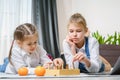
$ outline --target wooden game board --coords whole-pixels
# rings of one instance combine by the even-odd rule
[[[46,71],[45,75],[55,76],[66,75],[79,75],[80,74],[80,70],[78,69],[46,69]]]

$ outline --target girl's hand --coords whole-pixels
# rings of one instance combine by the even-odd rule
[[[75,46],[75,44],[72,40],[69,35],[66,36],[66,40],[70,45],[71,46]]]
[[[63,61],[61,58],[57,58],[53,60],[53,62],[54,66],[58,67],[62,67],[64,62]]]
[[[73,58],[73,62],[74,61],[78,60],[80,62],[84,62],[85,57],[86,59],[85,55],[81,52],[80,52],[76,54],[75,54]]]
[[[53,66],[53,62],[51,61],[51,62],[46,63],[42,66],[47,69],[54,67]]]
[[[82,62],[86,64],[88,68],[89,66],[90,68],[90,61],[86,56],[84,53],[80,52],[76,54],[75,54],[73,58],[73,62],[79,60],[77,61]]]
[[[71,49],[72,55],[75,55],[76,53],[76,48],[75,50],[76,46],[74,42],[73,42],[69,35],[67,35],[66,38],[66,40],[69,44]]]

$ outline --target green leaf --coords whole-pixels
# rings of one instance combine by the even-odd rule
[[[107,44],[116,45],[120,45],[120,33],[118,33],[115,31],[114,35],[109,35],[108,33],[107,37],[105,37],[100,34],[99,35],[98,29],[97,31],[92,33],[92,37],[94,37],[98,40],[99,44]]]

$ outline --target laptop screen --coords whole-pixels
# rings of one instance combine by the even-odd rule
[[[116,63],[115,64],[111,73],[111,75],[120,75],[120,55],[119,58],[118,58]]]

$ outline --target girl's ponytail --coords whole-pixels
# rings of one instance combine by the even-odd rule
[[[9,57],[8,57],[10,64],[12,64],[13,65],[11,61],[11,55],[12,49],[14,42],[14,41],[13,39],[9,52]]]

